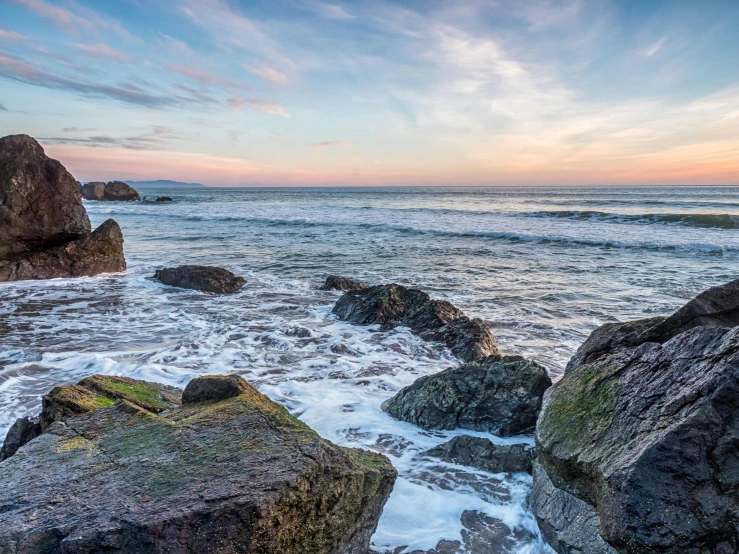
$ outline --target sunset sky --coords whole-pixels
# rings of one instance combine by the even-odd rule
[[[32,134],[80,180],[169,179],[201,182],[210,185],[470,185],[739,184],[739,0],[682,1],[617,0],[379,1],[327,2],[316,0],[0,0],[0,134]]]

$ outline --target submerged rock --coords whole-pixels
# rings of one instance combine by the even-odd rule
[[[165,202],[172,202],[173,200],[172,198],[167,196],[162,196],[164,197],[157,197],[155,200],[155,202],[160,202],[158,203]]]
[[[535,450],[531,446],[523,444],[514,444],[496,445],[488,438],[464,435],[455,437],[449,441],[426,451],[424,455],[438,458],[444,461],[472,467],[493,473],[516,473],[520,472],[531,473],[532,469],[532,461],[535,456]]]
[[[0,551],[18,554],[45,552],[137,552],[182,554],[196,552],[224,552],[300,554],[364,554],[397,474],[384,456],[361,450],[341,448],[319,437],[315,432],[242,380],[239,395],[219,400],[188,403],[156,412],[124,399],[79,415],[69,415],[64,423],[55,423],[0,465],[4,483],[0,495]],[[226,382],[223,378],[210,378],[210,384]],[[68,394],[59,392],[55,395],[77,397],[77,390]]]
[[[126,266],[123,251],[123,239],[119,226],[112,220],[108,220],[91,233],[89,220],[81,200],[79,184],[58,161],[47,158],[43,149],[34,139],[24,134],[0,138],[0,281],[91,276],[100,273],[124,271]]]
[[[326,279],[324,283],[320,288],[320,290],[329,291],[338,291],[361,290],[367,288],[363,284],[345,277],[330,275]]]
[[[739,356],[739,327],[694,326],[661,344],[653,341],[622,349],[572,369],[548,394],[537,425],[537,459],[542,471],[537,470],[531,502],[543,533],[559,553],[582,552],[666,553],[675,552],[690,554],[739,552]],[[696,321],[718,321],[707,314],[705,296],[689,310],[703,315],[686,317],[676,326],[666,320],[658,325],[669,334]],[[722,318],[732,310],[719,309]],[[731,299],[719,307],[731,306]],[[557,513],[564,509],[568,517]]]
[[[219,294],[227,294],[234,293],[243,287],[246,281],[242,278],[225,269],[217,267],[190,265],[186,265],[175,268],[160,269],[155,272],[155,278],[166,285],[197,290]]]
[[[95,231],[82,237],[48,249],[9,256],[0,262],[0,281],[31,280],[91,276],[99,274],[125,271],[126,264],[123,252],[123,236],[119,226],[114,220],[110,219],[99,226]]]
[[[726,284],[710,288],[699,295],[669,317],[656,317],[621,323],[607,323],[596,329],[580,347],[567,365],[566,371],[570,371],[582,364],[592,362],[620,348],[637,346],[647,342],[663,343],[683,332],[694,327],[711,325],[726,328],[730,328],[739,325],[739,279]]]
[[[382,409],[395,418],[413,423],[425,429],[437,429],[450,430],[460,428],[488,432],[504,437],[524,433],[534,428],[541,407],[543,394],[552,384],[544,367],[518,356],[501,356],[497,355],[451,368],[439,373],[422,377],[382,404]]]
[[[427,340],[443,343],[464,361],[473,361],[498,353],[493,337],[488,328],[480,319],[469,320],[463,312],[447,301],[433,299],[422,291],[394,284],[363,288],[359,290],[351,290],[338,299],[332,311],[341,319],[357,325],[379,324],[385,330],[400,326],[407,326],[415,333]]]
[[[47,157],[42,147],[31,137],[24,135],[13,135],[0,138],[0,260],[11,255],[47,249],[84,236],[90,233],[90,223],[82,203],[77,182],[61,163]]]

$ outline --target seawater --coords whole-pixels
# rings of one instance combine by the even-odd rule
[[[445,349],[423,342],[403,328],[385,333],[374,327],[355,327],[336,320],[330,311],[339,294],[317,290],[327,273],[349,276],[369,284],[395,282],[422,289],[488,321],[502,353],[524,355],[544,365],[556,381],[572,352],[601,323],[670,313],[701,290],[739,277],[739,188],[447,188],[296,188],[141,190],[150,199],[167,194],[174,202],[85,203],[94,227],[112,216],[124,229],[127,273],[86,278],[0,284],[0,437],[18,416],[37,414],[41,395],[60,384],[71,383],[93,373],[121,375],[183,386],[194,376],[211,373],[239,373],[326,438],[339,444],[385,452],[400,474],[372,541],[376,551],[431,549],[442,539],[461,540],[463,511],[475,510],[503,522],[510,529],[515,553],[552,552],[542,541],[525,499],[532,483],[529,475],[495,475],[423,457],[423,451],[466,431],[429,433],[383,414],[379,405],[413,380],[459,363]],[[151,279],[156,268],[188,263],[225,266],[249,281],[241,293],[223,297],[166,287]],[[490,436],[494,442],[533,442],[530,436],[502,439]]]

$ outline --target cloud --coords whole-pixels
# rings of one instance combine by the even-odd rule
[[[343,20],[343,21],[355,19],[355,17],[349,13],[342,7],[338,5],[319,1],[306,1],[298,5],[319,15],[327,19],[339,20]]]
[[[166,150],[165,146],[172,141],[184,139],[177,130],[166,126],[154,125],[150,133],[128,136],[101,135],[82,137],[46,137],[40,138],[41,141],[50,144],[82,145],[94,148],[103,148],[118,147],[130,150]],[[71,131],[77,128],[66,128],[64,132]]]
[[[334,140],[332,141],[327,141],[313,144],[313,149],[323,149],[327,147],[332,147],[347,148],[351,147],[351,144],[343,140]]]
[[[270,82],[281,85],[286,85],[289,81],[288,77],[284,74],[274,69],[267,67],[261,67],[257,68],[245,67],[250,73],[263,79]]]
[[[656,54],[661,51],[666,41],[666,37],[662,37],[662,38],[653,43],[649,46],[640,52],[644,57],[650,57]]]
[[[22,60],[6,56],[0,54],[0,76],[25,83],[53,89],[63,89],[94,97],[105,97],[120,101],[125,103],[149,107],[159,107],[170,106],[182,102],[182,99],[169,95],[160,95],[151,93],[135,85],[125,85],[115,86],[91,83],[54,74],[34,67]]]
[[[167,68],[184,76],[192,80],[208,86],[218,85],[230,89],[242,89],[246,90],[250,89],[249,85],[235,81],[207,71],[193,67],[176,65],[174,66],[166,66]]]
[[[77,44],[76,48],[80,51],[92,57],[102,58],[122,62],[127,62],[131,61],[131,57],[126,53],[111,47],[105,44]]]
[[[9,110],[2,104],[0,104],[0,112],[8,112]]]
[[[16,32],[0,26],[0,41],[14,42],[18,42],[22,41],[26,39],[26,37]]]
[[[271,100],[257,99],[246,99],[234,97],[229,97],[227,101],[227,107],[233,111],[240,112],[247,108],[263,112],[264,113],[288,118],[290,116],[286,109],[279,104]]]
[[[66,133],[77,133],[90,132],[96,130],[93,128],[86,128],[70,127],[66,127],[61,130]]]
[[[101,31],[111,31],[128,40],[134,40],[133,35],[121,26],[119,22],[100,16],[96,11],[82,5],[73,0],[68,4],[70,9],[60,7],[41,0],[10,0],[29,9],[38,15],[48,20],[68,33],[76,34],[82,31],[95,34],[101,34]]]

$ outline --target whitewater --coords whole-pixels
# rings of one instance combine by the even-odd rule
[[[17,417],[38,413],[41,395],[57,385],[73,383],[92,373],[129,376],[183,387],[192,377],[212,373],[238,373],[328,439],[344,446],[367,448],[387,454],[400,474],[372,541],[377,553],[433,549],[440,540],[462,540],[464,511],[477,511],[504,524],[508,537],[506,551],[528,554],[552,552],[542,541],[526,501],[531,476],[492,474],[424,457],[423,452],[459,434],[487,436],[497,443],[533,443],[532,435],[503,439],[477,432],[428,432],[385,415],[381,403],[418,378],[460,363],[446,349],[424,342],[403,328],[388,332],[341,323],[330,312],[339,294],[317,289],[328,273],[347,276],[369,284],[399,282],[452,302],[471,316],[487,321],[503,354],[522,355],[543,364],[556,382],[573,352],[594,328],[605,322],[668,314],[699,292],[739,277],[739,187],[585,188],[297,188],[142,190],[149,200],[126,203],[84,202],[94,228],[110,216],[120,223],[125,239],[127,273],[86,278],[0,284],[0,437]],[[223,297],[167,287],[153,280],[154,269],[185,264],[222,265],[248,280],[241,293]],[[170,204],[151,201],[160,194],[174,198]]]

